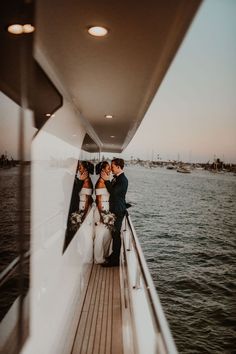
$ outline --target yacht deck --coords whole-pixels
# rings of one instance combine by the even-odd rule
[[[120,288],[119,267],[104,268],[99,265],[93,265],[80,317],[71,353],[74,354],[84,353],[109,354],[122,354],[123,352],[122,325],[121,318],[121,295]]]

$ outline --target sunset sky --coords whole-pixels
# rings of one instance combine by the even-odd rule
[[[157,154],[164,159],[178,159],[196,161],[206,161],[211,160],[216,156],[227,161],[236,162],[236,0],[206,0],[202,5],[188,33],[148,111],[136,135],[122,155],[127,158],[131,156],[145,158],[143,159],[157,158]]]

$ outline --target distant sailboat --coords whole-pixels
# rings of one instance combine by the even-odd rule
[[[189,167],[185,166],[180,166],[177,168],[177,172],[184,173],[191,173],[191,171]]]
[[[176,169],[176,165],[175,167],[173,164],[169,164],[166,166],[166,170],[167,169],[171,170]]]

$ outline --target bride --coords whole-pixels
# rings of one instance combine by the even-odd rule
[[[94,173],[94,167],[92,163],[85,161],[78,161],[71,197],[68,216],[64,243],[63,248],[63,254],[78,230],[82,224],[93,202],[92,195],[93,191],[93,187],[91,179],[89,175]],[[67,179],[64,183],[67,184]],[[65,180],[67,176],[66,174]]]
[[[110,174],[110,164],[106,161],[102,161],[96,165],[96,174],[101,174],[95,186],[96,200],[97,207],[96,207],[94,216],[95,220],[95,229],[94,252],[94,262],[98,264],[104,263],[105,258],[109,256],[111,248],[111,241],[112,239],[111,232],[107,226],[103,223],[102,212],[109,212],[109,192],[108,192],[103,179],[101,176],[102,171],[109,176]]]
[[[78,167],[79,172],[80,176],[87,175],[83,183],[82,188],[79,193],[79,203],[77,215],[77,231],[76,235],[77,241],[77,251],[79,256],[79,260],[82,264],[93,263],[93,241],[94,233],[93,210],[92,206],[93,200],[92,196],[93,192],[93,187],[90,175],[94,173],[94,168],[93,164],[88,161],[80,161]]]

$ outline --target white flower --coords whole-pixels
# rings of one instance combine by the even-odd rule
[[[115,214],[114,214],[109,211],[102,211],[101,214],[102,221],[107,228],[112,231],[114,228],[115,218],[116,220]]]
[[[84,213],[84,211],[80,210],[77,211],[72,213],[69,220],[70,220],[70,224],[69,228],[73,231],[77,231],[81,224],[82,224]]]

